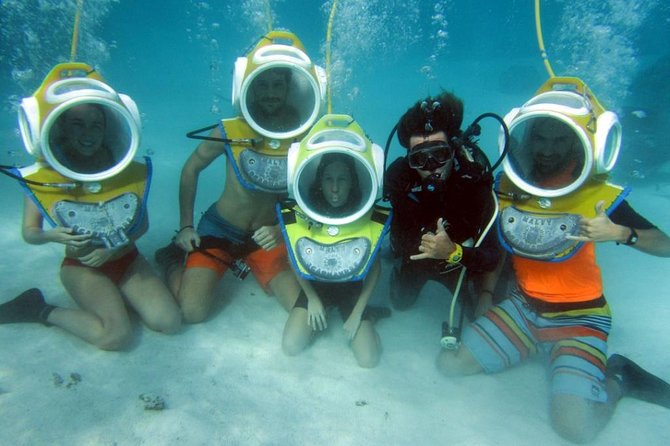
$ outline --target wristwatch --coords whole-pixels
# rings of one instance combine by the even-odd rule
[[[636,244],[638,240],[639,237],[637,233],[634,228],[630,227],[628,229],[630,230],[630,234],[627,239],[624,243],[624,245],[631,246]]]

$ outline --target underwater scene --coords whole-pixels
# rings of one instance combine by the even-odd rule
[[[474,121],[481,127],[473,139],[494,167],[493,176],[530,162],[512,148],[503,164],[504,132],[500,124],[534,98],[551,78],[579,78],[587,105],[611,119],[614,135],[592,137],[606,160],[582,160],[603,178],[624,189],[631,206],[664,233],[670,232],[670,158],[665,131],[670,128],[670,4],[661,0],[513,0],[470,2],[451,0],[251,0],[229,1],[165,0],[159,3],[116,0],[1,0],[0,5],[0,201],[2,207],[0,277],[4,282],[0,305],[31,288],[39,288],[48,304],[64,309],[78,307],[64,286],[62,244],[24,242],[24,196],[32,190],[26,179],[97,184],[125,169],[149,169],[137,195],[144,197],[148,220],[123,224],[124,233],[101,238],[108,248],[124,245],[126,234],[145,231],[136,246],[152,271],[161,271],[154,254],[187,228],[180,219],[182,168],[207,132],[218,135],[220,120],[244,116],[254,131],[263,133],[262,111],[255,110],[243,76],[262,60],[244,61],[268,35],[297,36],[303,48],[289,53],[310,60],[289,78],[296,107],[296,132],[286,123],[269,125],[270,142],[252,155],[231,151],[211,161],[200,174],[193,202],[195,225],[234,177],[248,179],[263,192],[286,191],[311,220],[348,230],[375,204],[386,219],[390,205],[382,196],[384,169],[408,152],[399,142],[395,124],[417,102],[449,91],[464,101],[463,131]],[[454,378],[441,374],[435,364],[452,304],[452,293],[435,281],[428,282],[409,311],[397,311],[391,307],[393,256],[383,220],[370,246],[352,246],[352,252],[365,251],[371,262],[357,271],[330,271],[329,280],[359,280],[369,273],[379,275],[368,305],[390,310],[374,322],[380,351],[375,367],[360,367],[350,345],[349,330],[338,311],[327,309],[328,325],[299,355],[284,354],[281,341],[288,314],[244,268],[226,276],[215,286],[211,312],[199,323],[185,323],[171,335],[146,327],[142,310],[129,310],[132,340],[123,349],[99,348],[55,325],[31,323],[0,323],[0,445],[206,445],[501,445],[572,444],[554,431],[549,409],[551,390],[546,355],[539,354],[502,372]],[[667,351],[670,281],[668,260],[610,241],[595,246],[612,322],[606,350],[626,356],[664,380],[670,380],[670,355]],[[51,97],[41,87],[55,65],[75,62],[93,81],[81,84],[93,89],[105,125],[124,136],[106,141],[110,160],[83,170],[64,152],[58,105],[40,109]],[[315,182],[330,173],[318,163],[329,155],[309,156],[323,146],[318,132],[331,127],[355,153],[353,167],[364,193],[350,208],[351,219],[336,213],[337,195],[311,209],[311,192],[296,179],[302,175]],[[608,423],[590,445],[670,444],[669,409],[624,397]],[[225,156],[263,164],[266,174],[231,169]],[[319,276],[306,259],[288,251],[303,280]],[[89,208],[119,205],[90,188]],[[35,173],[42,161],[59,171],[51,178]],[[52,93],[66,99],[82,85],[75,83]],[[272,162],[276,150],[288,155],[288,162]],[[311,127],[323,113],[339,116]],[[85,293],[96,294],[95,284],[83,282]],[[279,166],[279,187],[268,173]],[[355,122],[354,137],[340,129]],[[78,209],[64,207],[64,221]],[[287,210],[277,218],[290,226]],[[247,204],[250,209],[264,204],[261,199]],[[296,235],[284,228],[285,241]],[[593,172],[584,166],[581,180]]]

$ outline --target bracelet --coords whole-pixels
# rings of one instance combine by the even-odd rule
[[[455,244],[455,249],[449,256],[446,260],[447,262],[451,264],[455,264],[459,263],[462,259],[463,255],[463,249],[461,245],[459,244]]]
[[[177,234],[181,233],[183,230],[189,228],[194,229],[194,226],[192,225],[187,225],[174,232]]]

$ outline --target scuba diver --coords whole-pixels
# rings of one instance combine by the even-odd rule
[[[289,150],[288,180],[290,197],[278,207],[280,223],[292,265],[301,287],[300,295],[291,310],[283,332],[282,347],[285,354],[292,356],[299,354],[328,326],[327,308],[337,307],[344,322],[343,327],[358,365],[364,368],[373,368],[378,364],[381,353],[381,341],[374,327],[376,320],[391,315],[387,308],[369,306],[368,303],[378,281],[381,269],[378,253],[389,224],[389,212],[374,205],[381,196],[381,180],[383,175],[382,150],[368,139],[360,126],[348,115],[326,114],[299,143],[294,143]]]
[[[19,180],[26,192],[22,232],[24,240],[31,244],[59,243],[65,246],[65,257],[61,265],[61,282],[80,308],[61,308],[46,303],[40,289],[30,289],[11,301],[0,305],[0,323],[38,322],[48,326],[55,325],[104,350],[120,350],[131,340],[132,326],[126,303],[133,308],[148,327],[156,331],[174,333],[181,327],[181,314],[173,296],[134,244],[149,229],[146,203],[152,165],[132,160],[139,142],[139,113],[130,97],[115,93],[90,66],[78,63],[59,64],[48,74],[42,85],[32,97],[23,100],[19,112],[19,122],[26,150],[38,160],[33,166],[3,172]],[[51,229],[43,229],[46,220]]]
[[[301,42],[294,34],[283,31],[271,31],[260,39],[250,52],[236,60],[233,79],[233,104],[239,111],[241,116],[225,119],[213,126],[191,132],[188,136],[202,140],[183,166],[179,186],[179,229],[172,243],[156,252],[156,260],[163,269],[169,285],[177,297],[186,322],[197,323],[207,318],[215,298],[218,283],[229,268],[239,278],[244,278],[250,270],[264,290],[275,295],[282,306],[289,311],[298,297],[299,286],[289,266],[273,205],[287,193],[286,168],[286,153],[291,142],[305,134],[322,113],[325,91],[325,73],[309,59]],[[225,185],[220,198],[204,213],[196,228],[193,214],[199,175],[222,155],[226,160]],[[203,130],[212,130],[207,136],[197,136]]]
[[[462,266],[473,276],[477,276],[476,290],[479,300],[473,304],[478,315],[492,302],[494,288],[487,282],[488,276],[498,265],[499,251],[495,236],[488,232],[496,213],[496,201],[492,191],[488,161],[476,145],[464,146],[461,140],[464,133],[460,129],[463,117],[463,103],[459,98],[447,91],[438,96],[417,101],[400,119],[397,126],[398,141],[408,151],[406,156],[396,159],[388,168],[385,175],[384,195],[391,203],[394,215],[390,233],[391,249],[394,259],[390,287],[390,299],[394,310],[407,310],[413,306],[427,281],[433,280],[455,292]]]
[[[602,107],[585,84],[577,78],[551,77],[532,99],[506,116],[512,143],[504,168],[496,183],[501,209],[498,225],[498,235],[513,264],[517,286],[507,297],[464,329],[461,350],[439,356],[438,367],[447,376],[499,372],[540,353],[548,354],[551,385],[550,417],[553,429],[567,440],[581,443],[592,440],[608,422],[620,397],[629,396],[670,408],[670,385],[644,370],[628,358],[615,354],[607,358],[608,336],[611,325],[611,312],[604,296],[600,270],[595,259],[595,244],[610,241],[656,256],[670,257],[670,237],[632,209],[625,198],[629,191],[606,181],[619,153],[621,128],[616,115]]]

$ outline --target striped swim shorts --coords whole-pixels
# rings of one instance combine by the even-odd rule
[[[607,340],[611,325],[611,315],[609,307],[603,297],[587,303],[582,303],[571,309],[552,310],[550,304],[540,309],[518,291],[497,305],[464,329],[462,340],[464,344],[487,373],[495,373],[517,364],[538,353],[547,355],[549,359],[549,370],[552,394],[573,394],[593,401],[604,402],[608,399],[605,384],[605,375],[607,352]]]

